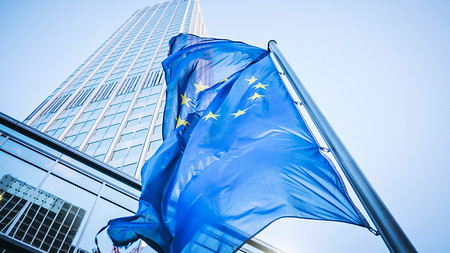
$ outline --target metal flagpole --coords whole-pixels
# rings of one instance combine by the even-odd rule
[[[385,243],[391,252],[417,252],[414,247],[379,196],[375,191],[357,164],[322,113],[305,88],[278,48],[275,41],[271,40],[268,44],[268,48],[273,54],[305,107],[339,164],[373,222],[379,231]]]

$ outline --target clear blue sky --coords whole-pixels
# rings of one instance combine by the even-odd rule
[[[449,235],[450,219],[447,214],[450,207],[450,134],[448,130],[450,115],[450,1],[292,1],[287,0],[269,1],[224,1],[200,0],[210,36],[242,41],[265,48],[268,40],[274,39],[343,141],[418,250],[422,252],[450,252]],[[22,120],[62,82],[130,15],[139,7],[150,5],[155,2],[126,0],[71,1],[67,0],[23,1],[3,0],[0,4],[0,111]],[[344,224],[290,219],[274,223],[259,237],[288,252],[387,252],[381,239],[361,228]]]

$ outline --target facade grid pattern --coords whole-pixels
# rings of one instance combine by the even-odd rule
[[[0,237],[6,236],[14,240],[45,252],[88,252],[95,247],[93,239],[97,231],[106,224],[107,220],[113,217],[133,214],[137,205],[139,191],[94,170],[90,167],[71,158],[65,154],[45,146],[38,142],[25,138],[18,133],[0,124]]]
[[[169,39],[181,32],[187,32],[206,37],[206,31],[198,0],[172,0],[139,9],[39,106],[26,118],[25,123],[101,161],[106,162],[120,171],[134,177],[139,177],[141,165],[152,156],[162,142],[162,118],[165,101],[165,83],[161,63],[167,55]]]
[[[206,37],[206,31],[198,0],[172,0],[137,10],[83,63],[21,123],[0,113],[0,252],[28,251],[33,252],[95,252],[94,239],[97,233],[110,219],[133,215],[137,208],[141,186],[139,182],[140,169],[162,143],[162,124],[164,109],[166,84],[161,64],[168,52],[168,41],[182,31]],[[103,252],[118,252],[104,232],[99,234],[99,245]],[[140,240],[130,245],[126,252],[154,253],[155,251]],[[252,242],[241,247],[237,252],[261,252],[262,243]],[[272,249],[265,252],[277,252]],[[207,249],[206,245],[198,246]]]

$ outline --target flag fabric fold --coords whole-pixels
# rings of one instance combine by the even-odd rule
[[[234,41],[199,37],[187,34],[181,34],[171,39],[169,55],[163,64],[167,86],[163,133],[165,141],[142,169],[142,189],[139,208],[135,216],[115,219],[109,222],[108,234],[116,245],[126,245],[140,238],[160,252],[233,252],[250,238],[272,222],[282,217],[293,217],[344,222],[369,227],[368,223],[350,200],[342,180],[330,161],[323,154],[289,95],[267,50]]]

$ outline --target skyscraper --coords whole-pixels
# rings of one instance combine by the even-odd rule
[[[161,63],[167,55],[169,39],[182,31],[202,36],[206,36],[206,29],[198,0],[172,0],[138,10],[47,98],[26,118],[25,123],[99,160],[104,162],[133,177],[139,177],[141,168],[145,161],[149,159],[162,142],[162,117],[165,99],[165,86]]]
[[[22,123],[0,112],[0,252],[95,252],[94,239],[97,233],[110,219],[133,215],[137,208],[141,186],[138,180],[143,163],[152,155],[162,142],[162,117],[165,101],[165,86],[161,62],[167,56],[169,39],[181,32],[187,32],[203,36],[207,35],[198,0],[172,0],[138,10],[45,100]],[[111,242],[103,231],[99,236],[99,245],[103,250],[117,252],[155,252],[140,240],[127,249],[112,248]],[[274,252],[273,248],[256,239],[252,239],[238,252]]]

